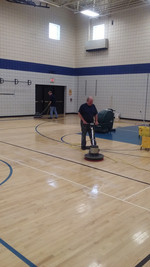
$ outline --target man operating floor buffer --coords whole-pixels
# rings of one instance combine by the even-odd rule
[[[91,141],[91,146],[89,148],[89,152],[87,155],[86,153],[84,157],[86,160],[95,161],[100,161],[104,159],[104,155],[99,153],[100,150],[97,144],[96,143],[94,129],[94,125],[95,127],[94,123],[90,123],[91,132],[92,136]]]
[[[86,103],[82,104],[79,109],[78,114],[80,118],[81,122],[82,137],[81,140],[81,149],[83,150],[87,149],[86,144],[86,133],[88,132],[89,135],[91,140],[91,146],[89,147],[90,149],[88,154],[87,155],[86,153],[84,158],[88,160],[97,161],[102,160],[104,156],[101,154],[99,154],[100,149],[99,148],[96,144],[94,130],[94,126],[93,121],[95,121],[95,124],[98,124],[98,113],[96,108],[94,104],[93,103],[93,97],[91,96],[90,95],[87,99]]]

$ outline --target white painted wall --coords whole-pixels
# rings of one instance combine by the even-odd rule
[[[76,20],[77,41],[76,54],[76,66],[79,68],[83,67],[106,66],[128,65],[133,64],[137,64],[150,63],[150,6],[143,8],[139,8],[118,13],[112,15],[107,17],[103,17],[89,20],[90,19],[78,13]],[[79,88],[78,105],[85,101],[87,96],[90,95],[94,96],[96,105],[99,111],[111,107],[121,113],[121,117],[139,119],[144,118],[146,98],[147,78],[147,73],[143,74],[100,75],[94,76],[83,76],[79,77]],[[86,41],[92,38],[92,27],[99,24],[105,24],[105,38],[108,38],[109,42],[109,46],[108,50],[104,50],[92,52],[85,52],[85,45]],[[148,91],[147,108],[146,119],[150,120],[150,80],[149,78]],[[87,93],[85,97],[85,79],[87,82]],[[95,88],[97,79],[97,96],[95,96]]]
[[[52,7],[48,9],[29,6],[25,5],[10,3],[4,0],[0,0],[0,36],[1,34],[0,43],[0,57],[5,59],[9,59],[23,61],[53,65],[63,66],[70,67],[75,67],[75,34],[74,15],[69,11],[65,9]],[[60,40],[61,41],[49,39],[49,22],[55,23],[61,25]]]
[[[146,63],[150,63],[150,55],[149,51],[150,43],[150,6],[147,7],[135,9],[113,14],[113,15],[106,17],[96,18],[91,20],[87,17],[82,15],[81,14],[77,15],[76,22],[77,38],[76,67],[108,66],[117,65],[131,64]],[[92,34],[92,27],[98,24],[105,24],[105,38],[108,38],[109,42],[109,49],[104,51],[90,52],[85,52],[85,44],[87,40],[89,40]],[[113,19],[113,25],[111,24]]]
[[[46,85],[50,85],[50,75],[48,74],[29,72],[10,70],[1,69],[1,74],[3,79],[13,81],[16,77],[20,82],[16,85],[12,82],[5,82],[0,85],[0,93],[5,93],[12,94],[14,95],[0,95],[0,116],[9,116],[26,115],[30,115],[35,114],[35,85],[38,84]],[[76,112],[77,108],[77,78],[73,76],[53,75],[55,83],[51,85],[58,85],[66,87],[65,91],[64,108],[64,112],[69,113]],[[26,83],[21,83],[21,81],[27,81],[29,80],[33,81],[32,82],[31,86]],[[73,90],[72,91],[72,96],[69,96],[69,89]],[[70,98],[73,98],[71,103]]]
[[[129,11],[122,12],[106,17],[99,18],[95,20],[90,20],[86,17],[82,15],[74,15],[69,11],[64,9],[52,7],[49,9],[35,8],[33,7],[10,3],[4,0],[0,0],[0,58],[12,60],[23,61],[74,68],[85,67],[121,65],[150,63],[150,55],[149,51],[150,45],[150,6],[146,8],[139,8]],[[77,77],[52,74],[55,81],[54,85],[62,85],[66,86],[65,99],[65,110],[67,113],[72,112],[77,112],[79,105],[83,103],[89,94],[94,96],[98,110],[111,107],[117,110],[123,117],[139,119],[144,116],[146,88],[147,84],[147,73],[143,74],[107,75],[87,76]],[[0,77],[6,80],[12,80],[16,79],[24,81],[31,80],[33,85],[21,84],[16,85],[7,82],[0,85],[0,93],[4,92],[15,93],[12,96],[0,95],[0,116],[21,115],[29,115],[35,113],[35,84],[50,84],[50,74],[0,69]],[[85,44],[92,34],[91,27],[100,23],[104,23],[106,27],[105,38],[109,38],[109,49],[104,51],[94,52],[85,52]],[[48,26],[49,22],[60,24],[61,28],[61,41],[51,40],[48,37]],[[148,92],[147,119],[150,119],[150,81],[149,79]],[[87,80],[87,91],[85,97],[85,80]],[[97,79],[97,94],[95,97],[95,85]],[[69,97],[69,89],[72,89],[73,95]],[[72,97],[72,102],[69,101]]]
[[[69,10],[52,7],[50,9],[40,8],[11,3],[1,0],[0,5],[0,57],[4,59],[22,61],[68,67],[75,68],[75,31],[74,16]],[[0,77],[6,80],[12,80],[17,79],[20,81],[24,81],[31,80],[33,84],[29,86],[23,82],[16,85],[12,82],[6,82],[0,85],[0,93],[12,93],[15,95],[4,95],[0,94],[0,116],[23,115],[30,115],[35,113],[35,84],[45,84],[50,85],[50,78],[52,77],[56,79],[54,85],[61,85],[66,87],[65,98],[65,112],[76,112],[77,108],[77,102],[76,77],[60,75],[29,72],[0,69]],[[55,23],[61,25],[60,41],[49,39],[49,22]],[[69,95],[69,89],[71,89],[74,94],[70,97]],[[70,102],[70,98],[72,98],[73,102]]]
[[[79,90],[78,103],[79,107],[83,102],[86,102],[87,97],[91,94],[94,98],[94,102],[99,112],[104,109],[109,108],[115,109],[117,113],[121,113],[121,117],[125,118],[140,119],[144,119],[146,98],[147,84],[147,74],[127,74],[125,75],[111,75],[89,76],[83,76],[79,77]],[[147,115],[145,119],[150,119],[150,109],[149,104],[147,106]],[[148,95],[148,104],[150,102],[150,83],[149,81],[148,91],[149,89]],[[86,88],[86,83],[87,85],[87,91]],[[97,80],[97,86],[96,85]]]

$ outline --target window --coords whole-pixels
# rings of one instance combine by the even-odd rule
[[[49,23],[49,38],[51,39],[60,40],[60,25],[55,24],[51,23]]]
[[[104,38],[104,27],[105,29],[104,24],[99,25],[93,26],[93,40],[105,39]]]

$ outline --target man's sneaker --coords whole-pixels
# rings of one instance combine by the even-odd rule
[[[52,119],[50,116],[48,119]]]
[[[82,150],[86,150],[86,147],[84,146],[81,147]]]

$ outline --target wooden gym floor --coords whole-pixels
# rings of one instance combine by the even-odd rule
[[[9,267],[35,266],[44,267],[121,267],[150,266],[150,152],[142,150],[136,145],[101,139],[96,140],[104,156],[104,160],[100,162],[92,162],[84,160],[84,154],[88,152],[80,150],[80,125],[78,115],[66,115],[53,120],[43,119],[35,119],[31,117],[17,118],[0,118],[0,125],[0,230],[0,267]],[[121,126],[136,125],[138,122],[124,121],[119,121],[114,123],[114,127]]]

